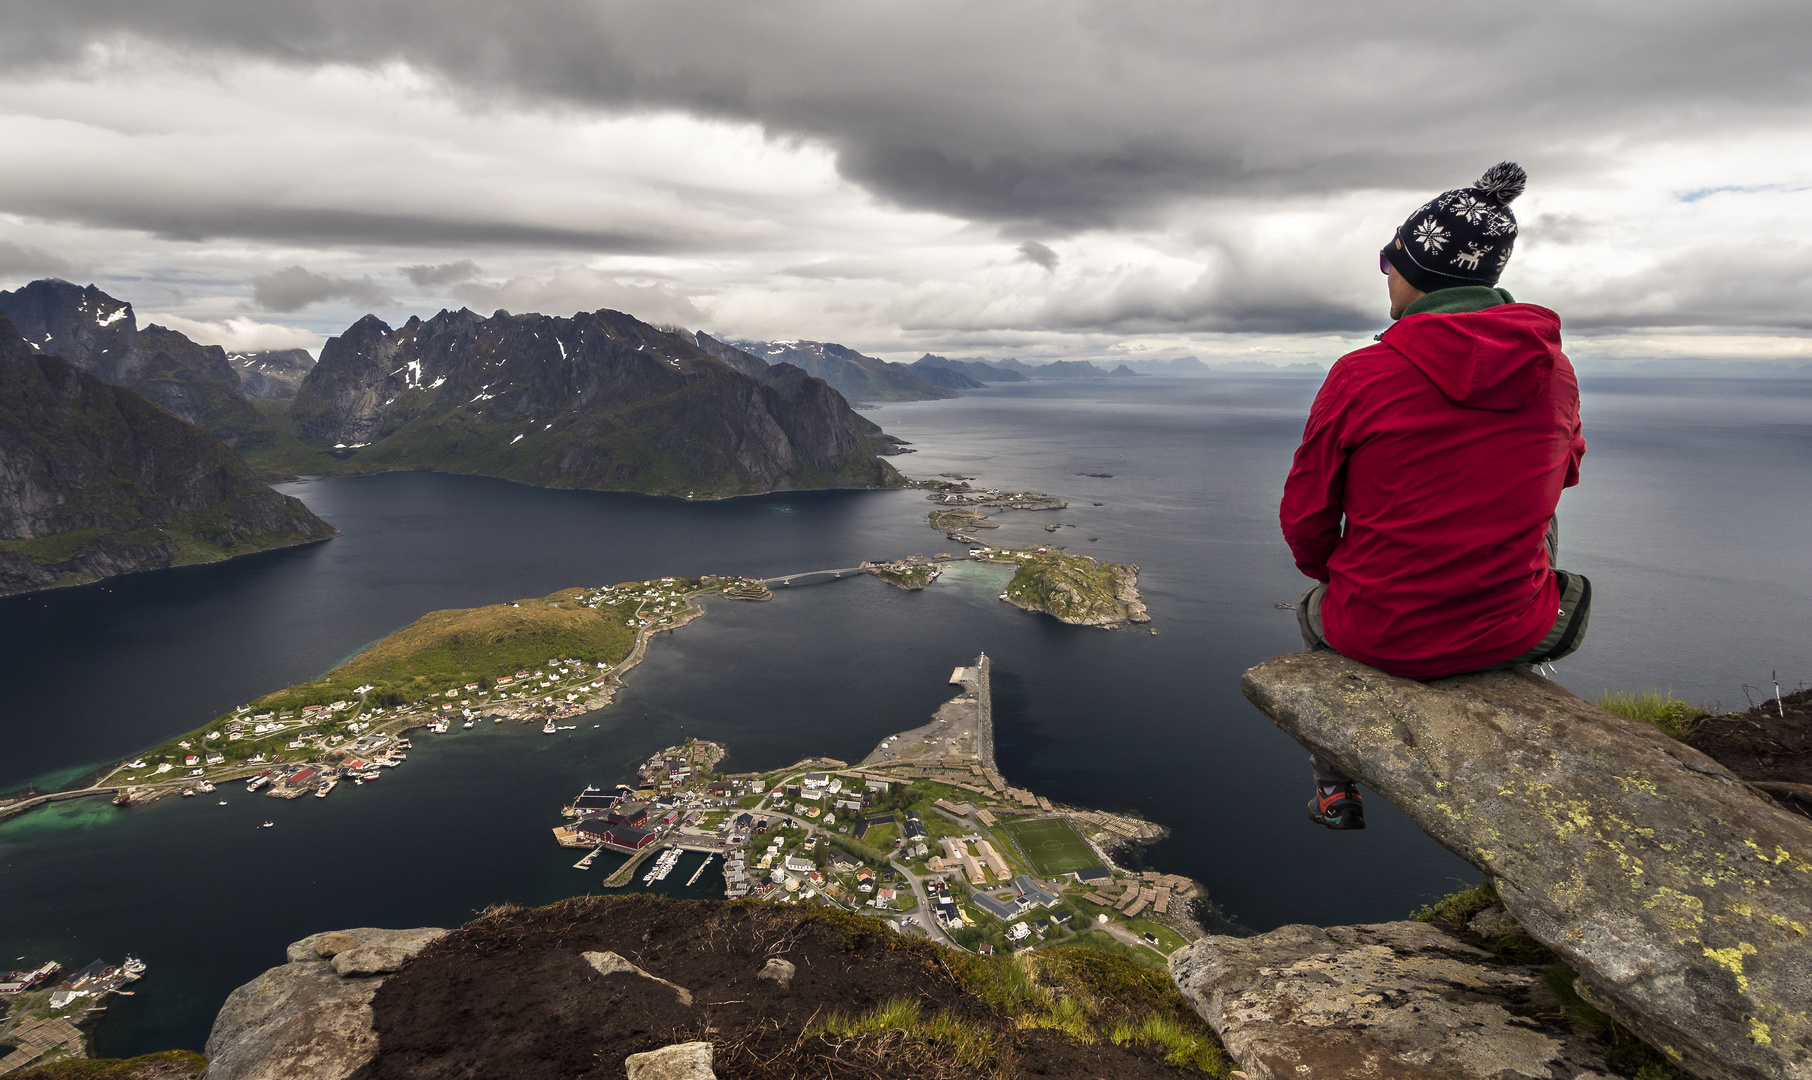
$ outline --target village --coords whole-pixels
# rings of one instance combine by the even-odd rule
[[[130,996],[135,992],[123,988],[143,977],[147,965],[129,955],[117,966],[98,959],[59,980],[62,966],[53,960],[33,969],[0,973],[0,1052],[0,1076],[34,1064],[44,1064],[67,1057],[83,1057],[86,1053],[86,1037],[79,1026],[105,1010],[104,999],[111,994]]]
[[[734,599],[757,599],[768,590],[752,579],[707,576],[701,579],[661,578],[575,592],[578,605],[621,614],[624,626],[637,631],[631,652],[615,664],[572,657],[549,657],[543,665],[436,689],[420,700],[386,704],[374,685],[351,686],[339,700],[280,708],[237,707],[207,727],[120,765],[96,784],[118,786],[115,805],[130,805],[173,794],[189,797],[212,794],[222,782],[245,781],[248,791],[284,799],[326,797],[341,785],[363,786],[406,760],[411,743],[403,734],[416,729],[443,735],[456,725],[468,730],[483,722],[539,724],[544,735],[576,728],[561,722],[608,706],[621,686],[620,675],[642,659],[650,635],[682,626],[704,610],[691,601],[701,592],[719,591]]]
[[[1162,830],[1137,818],[1066,808],[1006,783],[994,767],[986,656],[951,677],[965,691],[946,704],[926,727],[890,736],[857,766],[826,758],[809,759],[773,774],[726,774],[713,771],[726,752],[717,744],[695,739],[655,754],[640,766],[634,784],[586,788],[562,810],[567,822],[553,830],[558,844],[590,850],[574,866],[586,871],[606,852],[625,857],[606,877],[603,887],[656,886],[671,874],[683,852],[705,853],[686,884],[694,884],[719,859],[725,898],[781,903],[813,903],[886,918],[900,931],[984,954],[1089,936],[1099,943],[1134,951],[1153,963],[1202,934],[1187,903],[1200,895],[1197,885],[1181,876],[1123,870],[1111,853],[1162,838]]]

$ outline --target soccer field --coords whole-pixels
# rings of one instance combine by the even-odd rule
[[[1005,828],[1032,863],[1035,872],[1048,877],[1100,864],[1099,858],[1068,821],[1060,818],[1007,823]]]

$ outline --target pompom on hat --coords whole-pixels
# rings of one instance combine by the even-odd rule
[[[1509,204],[1523,192],[1527,179],[1525,171],[1514,162],[1502,162],[1489,168],[1473,185],[1444,192],[1412,213],[1398,229],[1392,241],[1384,248],[1383,255],[1409,284],[1424,292],[1466,285],[1495,286],[1510,257],[1519,226]]]

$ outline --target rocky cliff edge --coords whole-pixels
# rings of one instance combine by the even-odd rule
[[[1274,657],[1244,674],[1243,692],[1280,728],[1395,804],[1439,842],[1487,873],[1511,916],[1528,934],[1576,968],[1581,992],[1683,1068],[1703,1077],[1802,1080],[1812,1076],[1812,824],[1764,800],[1716,761],[1654,729],[1598,708],[1530,672],[1485,672],[1423,683],[1394,677],[1330,652]],[[1239,993],[1227,994],[1214,938],[1173,957],[1172,973],[1238,1055]],[[1351,1075],[1291,1067],[1291,1076]]]

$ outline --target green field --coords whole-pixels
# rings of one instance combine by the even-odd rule
[[[1005,828],[1031,862],[1036,872],[1047,877],[1101,864],[1100,859],[1066,819],[1049,818],[1029,821],[1017,821],[1006,824]]]

